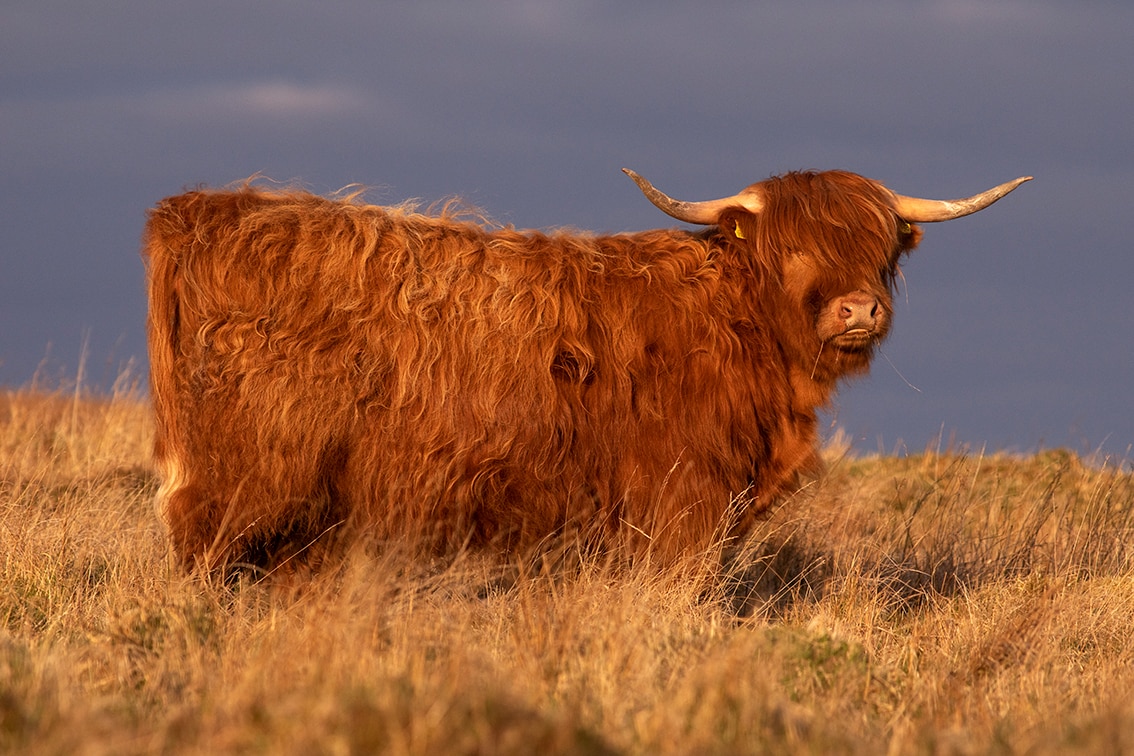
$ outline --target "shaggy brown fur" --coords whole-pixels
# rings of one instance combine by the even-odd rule
[[[921,231],[898,218],[886,189],[853,173],[792,173],[762,183],[766,206],[758,216],[737,208],[701,233],[664,229],[611,236],[491,228],[444,213],[441,217],[288,191],[195,191],[167,199],[151,212],[146,232],[152,389],[157,421],[156,457],[164,477],[159,502],[176,554],[187,569],[247,562],[269,567],[338,532],[447,550],[470,544],[521,550],[549,537],[578,532],[605,546],[667,560],[705,548],[728,520],[741,528],[796,484],[797,473],[815,464],[816,410],[827,401],[839,377],[866,371],[874,346],[889,329],[892,287],[900,254],[915,247]],[[872,326],[849,334],[853,304],[871,310]]]

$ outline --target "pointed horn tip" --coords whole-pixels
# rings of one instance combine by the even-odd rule
[[[620,169],[630,177],[651,202],[656,205],[660,202],[673,202],[673,200],[658,190],[646,179],[633,170],[626,168]]]
[[[1002,197],[1012,192],[1024,183],[1033,180],[1033,176],[1023,176],[1004,183],[988,191],[988,193],[996,193]]]
[[[1034,180],[1032,176],[1023,176],[1005,183],[991,190],[999,192],[1001,197],[1007,195],[1026,182]]]

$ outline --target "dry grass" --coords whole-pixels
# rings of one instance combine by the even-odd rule
[[[611,753],[1116,753],[1134,749],[1134,554],[1134,480],[1128,471],[1056,451],[1029,457],[932,453],[906,458],[849,458],[832,449],[830,469],[763,524],[753,543],[731,548],[726,568],[709,571],[614,570],[591,564],[557,574],[533,574],[470,557],[448,565],[419,565],[392,555],[352,554],[338,567],[306,580],[218,585],[175,572],[150,505],[155,483],[148,467],[149,424],[146,404],[126,385],[107,400],[28,390],[0,396],[0,752],[41,753]]]

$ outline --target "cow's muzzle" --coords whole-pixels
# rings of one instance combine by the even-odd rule
[[[856,291],[844,295],[829,303],[826,309],[825,316],[820,318],[820,337],[841,348],[853,349],[869,346],[885,335],[888,322],[884,307],[876,296],[862,291]]]

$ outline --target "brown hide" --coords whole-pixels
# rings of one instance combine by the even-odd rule
[[[612,236],[500,229],[445,213],[438,217],[284,190],[194,191],[165,200],[150,212],[143,251],[148,263],[152,392],[157,422],[156,458],[164,480],[158,503],[182,565],[212,568],[245,561],[268,568],[298,553],[310,558],[336,534],[408,542],[442,552],[470,544],[505,550],[529,548],[548,538],[576,534],[597,545],[668,561],[706,548],[714,539],[747,526],[815,463],[816,409],[828,400],[838,377],[866,371],[874,345],[887,332],[898,256],[915,246],[921,232],[897,217],[886,189],[851,173],[791,174],[761,183],[766,205],[758,216],[736,207],[704,231],[660,230]],[[876,298],[877,330],[857,341],[840,342],[848,293]]]

